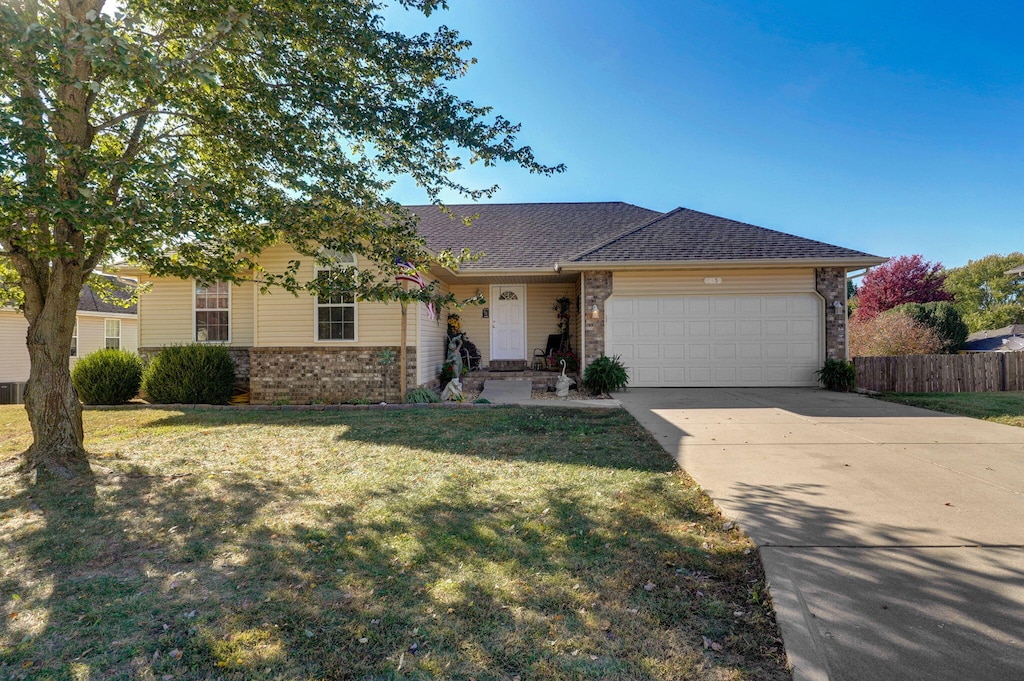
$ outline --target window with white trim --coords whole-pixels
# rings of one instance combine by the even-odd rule
[[[104,324],[105,348],[110,349],[120,349],[121,345],[121,320],[117,319],[105,319]]]
[[[71,339],[70,354],[71,357],[78,357],[78,345],[79,327],[78,320],[76,319],[73,332],[73,335]]]
[[[196,281],[195,286],[195,297],[194,301],[195,319],[195,341],[200,342],[228,342],[230,338],[230,282],[207,283]]]
[[[356,341],[357,306],[354,292],[335,292],[328,296],[315,296],[316,324],[316,341]],[[356,266],[356,256],[352,254],[343,254],[331,251],[323,253],[337,268],[350,268]],[[315,275],[319,278],[329,277],[333,268],[317,268]]]

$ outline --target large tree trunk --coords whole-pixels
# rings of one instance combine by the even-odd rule
[[[25,404],[33,435],[33,444],[25,453],[25,467],[36,472],[37,481],[48,476],[54,476],[66,479],[91,473],[84,445],[84,433],[82,421],[82,407],[71,381],[69,365],[70,348],[81,285],[80,276],[69,276],[60,287],[61,291],[52,290],[41,310],[26,310],[30,323],[26,340],[31,362],[30,374],[25,391]]]

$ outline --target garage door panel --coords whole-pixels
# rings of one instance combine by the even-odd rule
[[[609,299],[608,304],[606,353],[620,356],[627,367],[633,386],[703,386],[814,385],[822,353],[821,300],[813,294],[800,293],[788,295],[658,296]]]
[[[660,345],[636,345],[636,358],[639,360],[656,360],[660,359]]]
[[[692,360],[706,360],[710,358],[711,354],[711,346],[704,344],[690,344],[685,347],[688,358]]]
[[[662,298],[662,313],[666,316],[683,316],[686,312],[686,302],[685,298],[675,297],[669,298]]]
[[[711,325],[710,321],[686,321],[686,335],[690,337],[699,338],[711,337]]]
[[[659,321],[645,321],[637,323],[637,332],[640,337],[650,337],[659,335]]]
[[[671,322],[663,322],[662,327],[662,335],[667,338],[672,339],[678,339],[682,338],[684,331],[684,323],[681,321],[673,321]]]

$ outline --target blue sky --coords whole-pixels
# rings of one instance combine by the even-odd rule
[[[1012,3],[756,1],[629,3],[598,0],[452,0],[452,8],[426,22],[405,14],[391,25],[406,30],[444,22],[473,42],[470,54],[480,60],[453,90],[523,125],[520,142],[530,145],[543,163],[566,163],[567,173],[544,179],[515,167],[471,168],[463,177],[476,185],[500,184],[499,202],[621,200],[664,211],[680,205],[886,256],[917,253],[952,268],[988,254],[1024,250],[1024,43],[1018,36],[1024,13]],[[392,194],[403,203],[423,203],[423,193],[401,181]]]

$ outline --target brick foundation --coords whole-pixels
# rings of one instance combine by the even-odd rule
[[[383,347],[283,347],[250,349],[250,399],[253,404],[334,404],[368,400],[374,402],[401,402],[398,360],[399,346],[392,346],[396,358],[394,364],[386,369],[388,377],[385,385],[383,369],[376,358]],[[407,379],[410,390],[416,386],[416,349],[410,346],[407,350],[408,360]]]
[[[581,360],[581,367],[585,367],[605,352],[605,323],[606,317],[605,302],[612,292],[612,271],[590,271],[584,273],[584,287],[581,313],[584,319],[585,343]],[[598,307],[599,315],[597,319],[593,319],[592,312],[594,305]]]
[[[815,272],[816,291],[825,299],[825,342],[826,358],[833,359],[847,359],[847,345],[846,270],[842,268],[817,268]],[[842,304],[842,309],[837,313],[832,302],[839,300]]]

